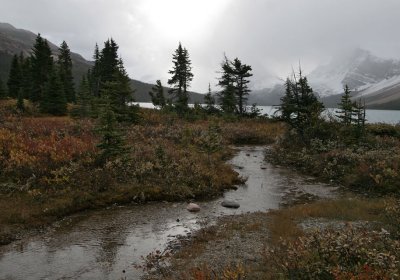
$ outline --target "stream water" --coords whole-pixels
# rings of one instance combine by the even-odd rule
[[[156,249],[162,249],[178,235],[187,235],[204,225],[204,221],[213,222],[218,216],[270,210],[278,208],[282,205],[320,198],[334,197],[336,188],[318,183],[307,177],[301,176],[287,169],[276,167],[264,162],[264,147],[239,147],[236,155],[230,162],[241,176],[248,178],[247,183],[236,190],[226,192],[223,197],[211,201],[197,202],[202,210],[197,213],[189,213],[186,209],[186,203],[159,203],[118,207],[81,213],[67,218],[57,223],[44,233],[0,248],[0,279],[120,279],[138,279],[142,273],[140,269],[134,268],[134,263],[141,263],[141,257]],[[240,209],[227,209],[220,205],[224,198],[240,203]]]

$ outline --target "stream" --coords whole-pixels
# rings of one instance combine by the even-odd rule
[[[172,203],[162,202],[143,205],[130,205],[80,213],[64,219],[56,223],[44,233],[0,247],[0,279],[121,279],[139,279],[143,272],[133,266],[141,263],[141,257],[157,249],[161,250],[178,235],[187,235],[205,225],[211,223],[221,216],[276,209],[285,205],[314,200],[320,198],[331,198],[335,196],[337,188],[316,182],[311,178],[300,175],[290,170],[274,166],[264,162],[264,147],[237,147],[237,153],[230,162],[241,176],[248,178],[246,184],[228,192],[222,197],[209,201],[195,201],[202,209],[197,213],[191,213],[186,210],[186,203]],[[223,208],[220,204],[225,198],[240,203],[240,208],[236,209]]]

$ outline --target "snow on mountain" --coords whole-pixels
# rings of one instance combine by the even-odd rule
[[[400,83],[400,76],[393,76],[393,77],[386,79],[383,80],[377,83],[373,84],[366,85],[363,89],[359,89],[357,94],[356,97],[362,97],[376,95],[383,91],[390,90],[390,89],[398,87]]]
[[[318,67],[308,75],[308,79],[315,92],[317,92],[321,97],[325,97],[342,93],[344,85],[348,85],[351,90],[359,92],[364,90],[365,94],[369,93],[373,92],[373,86],[381,83],[380,87],[386,86],[385,84],[397,81],[396,78],[400,76],[400,61],[389,59],[384,59],[374,56],[368,51],[361,49],[356,49],[353,51],[336,57],[332,59],[331,63]]]

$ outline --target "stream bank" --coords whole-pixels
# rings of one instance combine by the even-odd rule
[[[223,197],[210,201],[200,201],[201,211],[195,214],[186,211],[186,203],[158,203],[117,207],[77,214],[60,221],[46,233],[28,239],[15,242],[0,249],[0,279],[119,279],[123,277],[130,279],[138,279],[144,272],[133,265],[142,262],[141,256],[145,256],[155,250],[164,248],[179,235],[187,236],[198,230],[216,222],[219,217],[267,211],[271,209],[277,209],[283,205],[296,203],[296,201],[312,201],[319,198],[334,198],[336,188],[316,182],[311,178],[302,176],[284,168],[274,167],[264,161],[264,147],[238,147],[237,154],[230,162],[240,175],[247,178],[247,183],[236,190],[226,192]],[[219,204],[225,199],[233,200],[241,204],[239,209],[226,209]],[[226,219],[235,219],[237,215]]]

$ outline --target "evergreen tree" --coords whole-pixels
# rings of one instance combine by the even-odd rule
[[[336,116],[340,119],[342,123],[346,125],[350,125],[352,121],[353,109],[353,104],[351,100],[351,92],[346,84],[344,88],[344,93],[342,97],[341,98],[341,102],[337,105],[339,105],[339,110],[337,115]]]
[[[104,47],[100,53],[96,44],[95,54],[94,52],[95,64],[88,74],[88,78],[92,94],[97,98],[93,100],[92,112],[94,113],[102,108],[95,108],[97,103],[96,100],[102,103],[104,98],[108,99],[115,116],[118,121],[124,121],[135,122],[139,119],[137,107],[129,104],[133,101],[133,92],[130,86],[130,80],[124,67],[122,59],[118,57],[118,46],[113,39],[109,39],[104,43]]]
[[[249,72],[252,70],[251,66],[244,64],[236,57],[232,62],[225,56],[223,63],[221,65],[222,70],[218,85],[223,88],[219,95],[220,97],[219,99],[222,110],[227,113],[231,114],[235,112],[241,115],[244,115],[246,111],[247,99],[248,94],[249,95],[250,91],[248,87],[249,82],[248,78],[253,75]]]
[[[55,70],[51,73],[49,78],[45,85],[43,92],[43,96],[40,102],[40,108],[43,113],[45,113],[60,116],[66,114],[67,110],[67,103],[62,84]]]
[[[93,53],[94,64],[92,68],[88,70],[88,81],[92,95],[98,97],[100,96],[100,79],[101,81],[100,72],[100,53],[99,48],[97,43],[96,42],[95,48],[94,55]]]
[[[280,109],[282,118],[290,125],[297,130],[300,135],[304,137],[307,130],[314,127],[320,119],[320,116],[324,108],[323,104],[320,102],[314,94],[312,88],[308,85],[308,81],[306,77],[302,75],[300,68],[299,77],[293,74],[293,80],[287,79],[285,95],[281,99],[281,105]]]
[[[32,76],[31,71],[32,73],[31,66],[31,61],[29,57],[25,58],[24,57],[22,53],[21,53],[19,58],[21,70],[21,84],[20,84],[22,91],[22,98],[28,98],[32,89]]]
[[[120,67],[120,60],[118,56],[118,49],[119,47],[113,39],[111,38],[104,43],[104,47],[99,55],[98,68],[98,75],[102,83],[110,82],[115,81],[116,78],[115,73],[119,71]],[[97,55],[95,49],[95,56]]]
[[[172,86],[171,90],[169,92],[173,97],[173,102],[178,114],[182,115],[187,111],[188,107],[188,93],[187,91],[190,86],[190,84],[193,79],[193,75],[192,71],[191,62],[189,58],[189,54],[185,47],[183,49],[181,43],[179,43],[178,47],[173,55],[173,69],[168,72],[173,76],[168,80],[168,84]]]
[[[206,94],[204,98],[205,108],[207,111],[207,112],[211,113],[215,111],[216,110],[215,105],[215,100],[214,96],[213,96],[211,91],[211,87],[210,82],[208,88],[208,93]]]
[[[236,57],[232,63],[231,69],[233,70],[233,75],[235,79],[235,90],[237,102],[237,110],[240,115],[242,115],[246,112],[247,98],[250,92],[248,86],[249,80],[247,79],[253,75],[249,72],[252,71],[251,66],[244,64]]]
[[[279,111],[280,111],[281,115],[281,119],[289,123],[291,120],[292,116],[295,112],[297,101],[294,96],[294,91],[292,82],[288,77],[285,83],[285,94],[281,99],[281,103]]]
[[[231,63],[225,55],[224,61],[221,64],[222,71],[219,79],[218,84],[222,89],[218,94],[219,98],[219,103],[223,112],[229,114],[233,114],[236,109],[236,105],[237,101],[236,101],[234,81],[235,81],[232,68]]]
[[[354,122],[356,130],[355,129],[357,138],[359,138],[364,135],[365,131],[366,116],[366,112],[365,103],[363,104],[360,98],[358,101],[354,101],[352,104],[352,122]]]
[[[76,100],[74,84],[72,73],[72,66],[71,53],[69,48],[66,42],[64,41],[63,41],[59,48],[59,52],[57,64],[58,64],[59,75],[61,83],[62,83],[67,102],[76,102]]]
[[[5,99],[7,97],[7,93],[2,80],[0,77],[0,99]]]
[[[8,81],[7,80],[8,92],[9,96],[13,98],[17,98],[18,96],[21,85],[21,72],[20,61],[17,55],[14,55],[12,60]]]
[[[90,116],[91,116],[91,97],[89,83],[85,76],[82,77],[82,78],[76,98],[76,106],[72,112],[74,116],[81,118],[86,118]]]
[[[149,94],[151,97],[152,102],[154,106],[159,106],[161,109],[165,107],[166,105],[166,100],[164,94],[164,89],[160,80],[156,80],[156,85],[154,85],[149,93]]]
[[[203,132],[200,137],[199,140],[199,145],[200,151],[206,153],[207,155],[209,165],[213,164],[212,163],[211,156],[222,148],[222,143],[221,128],[216,124],[214,123],[209,125],[208,130],[207,132]]]
[[[98,126],[97,131],[101,137],[101,142],[97,146],[101,150],[99,158],[101,164],[105,164],[107,161],[115,159],[127,153],[128,150],[125,144],[121,130],[118,125],[116,117],[110,103],[105,99],[105,103],[100,117]]]
[[[48,44],[47,40],[43,39],[39,33],[32,50],[31,61],[32,89],[31,93],[30,98],[33,102],[38,102],[42,100],[44,90],[47,82],[53,70],[53,62],[52,53]]]

